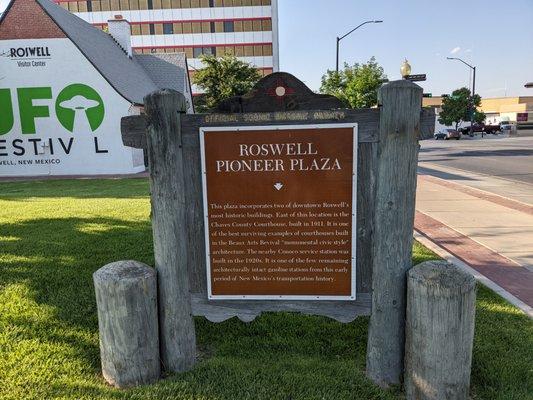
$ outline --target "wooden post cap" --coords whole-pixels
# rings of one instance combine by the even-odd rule
[[[459,267],[446,261],[430,260],[419,264],[410,269],[408,273],[408,279],[424,284],[426,286],[432,286],[437,288],[445,294],[447,293],[452,294],[459,291],[461,293],[469,291],[475,288],[476,282],[474,277]]]
[[[135,281],[139,279],[149,279],[156,276],[156,270],[143,263],[132,260],[124,260],[126,261],[121,261],[110,263],[102,267],[93,274],[94,280],[103,281],[120,281],[130,279]]]

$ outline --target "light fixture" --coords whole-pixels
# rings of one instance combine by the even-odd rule
[[[411,67],[407,59],[405,59],[401,66],[400,70],[402,78],[403,77],[405,77],[411,74]]]

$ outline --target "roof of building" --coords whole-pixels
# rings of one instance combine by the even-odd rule
[[[127,54],[109,34],[95,27],[56,4],[50,0],[35,0],[116,91],[129,101],[142,106],[144,96],[158,89],[168,88],[183,92],[189,89],[186,60],[184,53],[167,53],[155,56],[149,55],[134,55],[129,58]],[[2,20],[9,11],[9,6],[2,16]],[[12,0],[11,4],[17,0]]]
[[[159,89],[168,88],[174,89],[183,92],[185,89],[186,95],[191,93],[190,83],[188,79],[188,72],[186,57],[184,53],[155,53],[153,54],[138,54],[134,55],[135,60],[142,66],[151,77],[153,82]],[[192,113],[192,104],[190,104],[190,110]]]

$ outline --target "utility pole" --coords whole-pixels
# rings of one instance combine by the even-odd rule
[[[336,71],[338,74],[339,68],[339,45],[340,41],[362,26],[369,23],[381,23],[384,21],[380,20],[370,20],[362,23],[344,35],[336,38]]]
[[[474,103],[475,87],[476,71],[476,67],[471,65],[467,63],[463,60],[459,58],[455,57],[447,57],[448,60],[457,60],[468,66],[473,71],[472,88],[472,89],[469,107],[470,109],[470,136],[474,135],[473,127],[474,123],[475,107]],[[481,131],[482,139],[484,136],[484,134],[483,130]]]
[[[475,90],[476,68],[475,66],[472,68],[473,72],[472,90],[471,97],[471,108],[470,112],[471,116],[471,130],[473,133],[473,129],[475,110],[474,100]],[[482,139],[484,136],[484,130],[482,130],[481,133]]]

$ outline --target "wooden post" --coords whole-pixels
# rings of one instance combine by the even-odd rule
[[[104,378],[112,385],[122,388],[155,382],[160,375],[157,304],[157,286],[155,270],[142,263],[134,261],[119,261],[107,265],[101,268],[93,274],[97,305],[100,339],[101,364]]]
[[[475,317],[475,278],[458,267],[443,261],[429,261],[417,265],[408,272],[406,341],[405,354],[405,387],[407,400],[468,400],[469,390]]]
[[[403,371],[406,273],[412,264],[412,236],[414,220],[418,143],[422,96],[422,88],[409,81],[402,80],[388,83],[380,88],[378,96],[381,107],[380,112],[378,154],[376,181],[373,246],[372,251],[372,310],[369,329],[367,352],[367,375],[377,384],[383,387],[400,382]]]
[[[148,118],[148,129],[147,144],[149,159],[151,194],[152,222],[155,262],[158,278],[160,341],[161,357],[164,369],[173,372],[183,372],[194,366],[196,342],[194,323],[192,316],[188,274],[187,257],[188,248],[186,223],[186,212],[182,139],[180,116],[186,109],[186,101],[183,95],[176,91],[164,89],[147,95],[144,100],[145,108]]]

